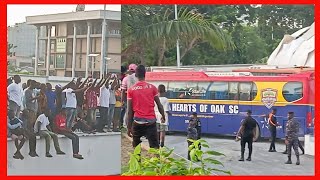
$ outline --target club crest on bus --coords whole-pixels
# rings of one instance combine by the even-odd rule
[[[266,89],[262,89],[261,92],[261,100],[268,109],[270,109],[274,105],[277,100],[277,90],[275,89],[268,88]]]

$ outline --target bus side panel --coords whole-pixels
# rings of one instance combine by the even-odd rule
[[[295,105],[289,105],[285,106],[271,107],[277,109],[277,115],[276,113],[277,121],[280,125],[277,129],[277,138],[284,138],[285,136],[285,130],[287,119],[287,113],[291,111],[295,113],[295,118],[299,121],[300,127],[299,131],[299,135],[302,136],[306,133],[307,129],[306,128],[306,115],[308,111],[308,107],[307,106]],[[263,117],[257,117],[257,119],[260,123],[261,138],[262,137],[269,138],[270,136],[270,132],[268,126],[268,119]],[[271,112],[266,107],[262,106],[254,106],[253,108],[253,112],[255,112],[258,114],[269,114],[266,112]]]
[[[187,117],[186,116],[186,115],[181,113],[177,114],[179,113],[172,113],[172,115],[169,115],[169,122],[168,120],[169,124],[169,131],[184,132],[188,131],[187,130],[188,125],[187,121],[191,118]]]

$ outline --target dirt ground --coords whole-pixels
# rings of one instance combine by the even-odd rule
[[[125,134],[122,134],[121,139],[121,166],[122,172],[128,164],[129,160],[130,160],[130,156],[129,153],[133,153],[134,149],[132,146],[132,142],[123,135]],[[152,157],[149,155],[147,155],[147,151],[143,149],[142,150],[142,157],[146,157],[147,156]],[[123,132],[121,133],[126,133],[124,132]]]
[[[121,166],[123,167],[127,165],[129,161],[130,157],[129,152],[133,152],[133,149],[131,141],[126,138],[126,137],[122,135],[121,138]]]

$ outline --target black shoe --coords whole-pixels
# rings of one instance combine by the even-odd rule
[[[304,149],[303,151],[302,149],[302,155],[306,154],[305,153]]]
[[[251,161],[251,157],[249,157],[245,160],[250,161]]]
[[[291,160],[287,160],[289,161],[285,162],[285,164],[292,164],[292,161]]]
[[[96,132],[101,133],[105,133],[107,132],[103,130],[99,130]]]
[[[80,160],[85,159],[81,156],[83,155],[78,154],[75,154],[74,153],[73,158],[80,159]]]
[[[35,152],[29,152],[29,156],[34,157],[38,157],[38,154]]]
[[[244,158],[243,157],[238,160],[240,161],[244,161]]]
[[[269,152],[273,152],[273,150],[269,149],[268,153]]]
[[[161,142],[160,145],[160,147],[164,147],[164,142]]]
[[[296,163],[296,165],[300,165],[300,161],[298,160]]]
[[[16,159],[20,159],[23,160],[24,158],[24,156],[19,152],[18,152],[14,154],[14,158]]]
[[[46,153],[46,157],[50,158],[53,157],[50,153]]]
[[[66,153],[60,150],[61,151],[57,151],[57,155],[65,155]]]

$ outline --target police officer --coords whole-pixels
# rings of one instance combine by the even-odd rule
[[[302,155],[305,154],[305,151],[303,146],[302,145],[301,141],[299,140],[298,139],[298,144],[301,151],[302,151]],[[288,154],[288,150],[287,152],[288,148],[288,147],[286,144],[285,151],[284,150],[283,154]]]
[[[200,136],[199,131],[199,127],[198,123],[199,119],[197,117],[197,113],[193,113],[190,120],[189,121],[187,132],[187,139],[198,140]],[[188,144],[188,160],[190,160],[191,159],[190,154],[189,146],[192,145],[192,142],[187,140]]]
[[[255,137],[256,127],[256,120],[251,117],[252,112],[249,110],[247,111],[247,116],[243,122],[242,121],[241,126],[239,132],[237,136],[240,136],[241,134],[241,159],[240,157],[239,161],[244,161],[244,157],[245,147],[246,143],[248,143],[249,154],[247,159],[245,160],[250,161],[251,161],[252,149],[253,138]]]
[[[300,163],[298,148],[299,145],[298,142],[299,122],[294,118],[294,113],[292,112],[288,112],[288,120],[286,126],[286,136],[285,143],[287,144],[288,148],[287,147],[288,155],[288,159],[286,163],[284,164],[292,164],[291,157],[291,153],[292,147],[293,147],[297,159],[296,164],[297,165],[301,164]]]
[[[269,150],[269,152],[276,152],[275,146],[276,134],[276,128],[278,125],[277,121],[276,116],[275,117],[277,111],[276,109],[272,109],[272,111],[269,115],[268,119],[268,123],[271,136],[271,142]]]

